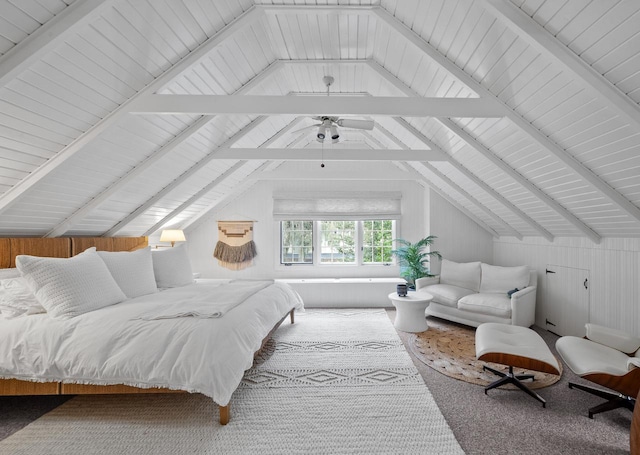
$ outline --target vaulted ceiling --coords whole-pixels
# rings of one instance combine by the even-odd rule
[[[640,225],[640,2],[633,0],[391,0],[372,1],[160,0],[0,0],[0,235],[149,235],[164,227],[189,227],[261,178],[276,176],[281,165],[319,158],[311,116],[328,115],[373,119],[377,126],[371,131],[341,129],[341,142],[323,146],[325,160],[392,162],[396,174],[430,187],[495,236],[586,237],[597,243],[604,237],[639,237]],[[328,98],[322,80],[326,74],[335,77]]]

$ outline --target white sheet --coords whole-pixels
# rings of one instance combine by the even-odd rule
[[[303,309],[302,301],[290,287],[281,283],[270,285],[227,313],[224,317],[207,319],[185,318],[144,321],[137,318],[157,307],[169,306],[181,299],[193,298],[204,292],[213,292],[220,283],[201,282],[132,299],[66,320],[53,320],[45,314],[10,320],[0,320],[0,377],[46,382],[51,381],[88,384],[124,384],[144,388],[159,387],[203,393],[221,405],[227,405],[245,370],[251,367],[254,353],[274,325],[293,308]]]
[[[155,320],[182,317],[213,318],[219,318],[257,292],[273,284],[274,280],[262,281],[235,280],[229,283],[222,284],[215,289],[215,298],[208,293],[204,293],[182,301],[177,302],[167,308],[163,307],[158,307],[144,314],[140,319],[147,320]]]

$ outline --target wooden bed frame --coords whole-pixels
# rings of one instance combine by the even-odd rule
[[[26,254],[34,256],[68,258],[94,246],[99,250],[106,251],[133,251],[148,246],[148,237],[70,237],[68,238],[0,238],[0,268],[10,268],[15,267],[15,256],[22,254]],[[0,396],[51,395],[119,394],[170,393],[188,393],[184,391],[161,388],[152,388],[146,389],[123,385],[110,385],[104,386],[76,384],[60,382],[35,382],[13,379],[0,379]],[[221,425],[226,425],[230,419],[230,405],[224,406],[219,406],[219,420]],[[262,341],[261,350],[287,316],[285,315]],[[294,309],[289,314],[291,323],[294,324]],[[261,351],[257,350],[256,355]]]

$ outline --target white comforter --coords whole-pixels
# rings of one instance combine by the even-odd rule
[[[0,320],[0,377],[40,381],[56,381],[97,385],[122,384],[145,388],[161,387],[205,394],[221,405],[227,405],[245,370],[252,366],[254,352],[260,348],[261,342],[278,321],[293,308],[302,309],[302,300],[287,284],[276,283],[261,290],[219,318],[200,318],[186,317],[148,321],[138,319],[145,314],[164,306],[169,307],[181,300],[198,298],[204,292],[214,293],[220,282],[212,283],[198,283],[132,299],[67,320],[54,320],[43,314],[8,320]]]

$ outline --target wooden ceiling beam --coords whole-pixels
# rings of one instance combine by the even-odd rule
[[[20,42],[0,57],[0,87],[4,86],[11,80],[49,53],[67,39],[77,33],[79,28],[100,15],[103,10],[113,4],[113,0],[79,0],[66,7],[59,13],[49,20]]]
[[[340,96],[342,97],[247,95],[243,96],[227,95],[166,95],[152,94],[138,99],[128,106],[130,112],[136,114],[246,114],[269,115],[289,114],[300,115],[353,115],[423,117],[429,116],[490,118],[504,116],[504,110],[485,100],[477,98],[428,98]]]
[[[438,194],[450,204],[477,224],[486,231],[494,238],[499,238],[500,236],[496,231],[461,204],[451,197],[443,190],[438,187],[426,177],[415,169],[411,163],[407,163],[406,168],[407,168],[407,172],[411,174],[415,180],[422,183]]]
[[[425,162],[420,163],[430,172],[435,175],[438,179],[442,180],[445,184],[461,195],[470,202],[504,228],[519,240],[522,240],[522,235],[515,229],[507,223],[500,217],[466,191],[451,179],[437,169],[432,164]]]
[[[208,39],[174,65],[168,69],[146,86],[62,149],[50,159],[0,196],[0,214],[13,204],[31,188],[87,145],[129,113],[130,105],[146,95],[159,91],[177,77],[184,71],[206,57],[208,53],[238,31],[252,24],[264,16],[264,12],[260,9],[251,7],[213,36]]]
[[[437,118],[436,120],[453,133],[455,134],[467,144],[527,190],[548,207],[571,224],[596,244],[601,242],[601,236],[560,204],[535,185],[525,178],[518,172],[508,164],[497,156],[491,151],[452,120],[444,118]]]
[[[233,193],[229,193],[182,224],[180,228],[186,231],[194,229],[207,219],[215,211],[221,211],[227,206],[241,197],[249,191],[257,182],[257,180],[247,178],[237,187]],[[250,173],[248,178],[261,173],[268,167],[274,163],[267,161]]]
[[[232,145],[246,135],[265,121],[266,117],[262,116],[255,119],[244,128],[238,132],[226,141],[218,148],[212,151],[199,161],[193,165],[179,176],[124,218],[103,234],[103,236],[108,237],[115,235],[128,224],[140,216],[160,200],[176,189],[180,185],[190,178],[203,168],[207,164],[214,159],[219,148],[225,148]]]
[[[393,160],[400,161],[448,161],[448,157],[441,152],[427,149],[419,150],[389,150],[341,148],[339,143],[337,147],[313,148],[221,148],[216,150],[214,159],[262,160],[312,161],[318,161],[322,151],[325,161],[389,161]]]
[[[414,127],[403,119],[397,117],[393,119],[397,122],[412,135],[429,147],[442,153],[448,155]],[[507,205],[507,208],[513,211],[513,205],[483,182],[480,181],[480,186],[494,198],[502,198]],[[401,141],[380,125],[378,125],[379,130],[389,138],[389,139],[398,144],[404,149],[408,149],[408,146]],[[460,171],[477,184],[480,180],[460,165]],[[468,193],[459,192],[460,194],[469,196],[469,201],[475,204],[480,202],[472,199]],[[450,157],[449,161],[454,167],[458,168],[458,162]],[[545,231],[553,240],[553,236],[542,228],[544,233]],[[472,219],[477,222],[477,217],[473,217]],[[478,223],[484,228],[489,227]],[[492,236],[496,231],[491,230]],[[510,229],[517,233],[514,229],[509,226]],[[518,215],[519,210],[517,210],[515,215]],[[447,196],[447,200],[452,199]],[[423,175],[418,172],[419,175]],[[536,226],[538,224],[534,222]]]
[[[452,119],[439,117],[434,119],[462,139],[462,140],[531,193],[542,202],[575,227],[595,243],[600,243],[601,237],[587,225],[519,173],[459,126]],[[418,96],[413,90],[392,74],[376,62],[371,61],[367,64],[381,76],[390,83],[407,96],[413,97]]]
[[[510,1],[494,0],[481,0],[485,8],[504,22],[506,26],[532,46],[547,56],[551,57],[577,80],[582,82],[590,88],[592,93],[604,104],[614,110],[637,128],[640,124],[640,106],[596,70],[518,7]]]
[[[154,233],[159,229],[167,224],[199,199],[203,197],[217,186],[243,167],[249,163],[245,159],[237,162],[211,182],[204,187],[189,198],[161,219],[141,235],[148,236]]]
[[[451,156],[447,154],[450,158],[449,163],[467,178],[497,201],[504,207],[527,224],[536,231],[543,237],[552,242],[554,237],[550,232],[509,201],[503,196]],[[393,119],[431,149],[441,151],[444,155],[446,153],[414,127],[404,119],[397,117]]]
[[[372,10],[377,17],[419,49],[424,54],[430,58],[471,90],[478,94],[481,98],[492,102],[496,105],[501,107],[505,116],[550,154],[556,157],[570,169],[593,187],[621,210],[634,219],[640,221],[640,209],[619,193],[576,159],[568,152],[550,139],[513,109],[501,100],[431,45],[388,12],[382,8]]]
[[[180,133],[162,146],[133,168],[126,174],[114,182],[108,187],[85,204],[64,220],[56,225],[45,237],[57,237],[62,235],[90,213],[93,210],[110,198],[111,196],[133,181],[161,159],[177,148],[208,124],[215,116],[209,115],[201,117]],[[249,82],[236,91],[236,94],[246,93],[267,78],[282,68],[282,64],[277,61],[267,67]]]

